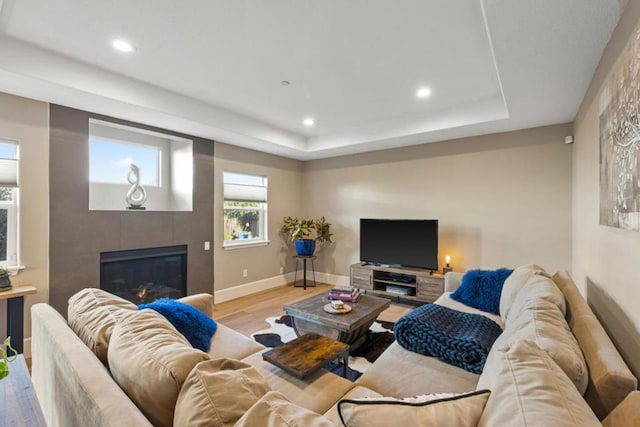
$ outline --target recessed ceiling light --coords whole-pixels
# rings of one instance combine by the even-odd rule
[[[134,49],[133,45],[129,42],[123,39],[117,39],[112,42],[112,47],[117,50],[121,52],[128,53],[130,53],[134,51]]]
[[[416,96],[420,98],[424,98],[428,97],[431,93],[431,91],[429,88],[425,87],[421,88],[416,91]]]
[[[303,124],[308,127],[314,126],[315,122],[316,121],[312,118],[306,118],[303,120]]]

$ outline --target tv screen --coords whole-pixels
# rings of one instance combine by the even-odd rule
[[[414,267],[434,270],[438,270],[438,220],[430,219],[419,220],[409,219],[360,219],[360,258],[362,262],[394,266]]]

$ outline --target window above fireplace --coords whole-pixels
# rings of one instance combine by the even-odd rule
[[[94,119],[89,119],[89,181],[90,185],[89,210],[192,211],[193,199],[193,141],[176,136]]]

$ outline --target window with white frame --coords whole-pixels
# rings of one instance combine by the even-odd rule
[[[239,246],[264,242],[268,242],[267,235],[267,177],[231,172],[223,172],[224,188],[224,246]]]
[[[89,209],[93,211],[110,210],[129,211],[130,207],[126,201],[126,196],[134,184],[128,180],[133,178],[132,171],[136,165],[139,176],[139,183],[147,197],[143,206],[146,211],[193,211],[193,140],[173,135],[100,120],[91,118],[89,122],[89,138],[88,143],[89,159]],[[141,196],[141,190],[137,190],[137,195]]]
[[[16,266],[18,262],[18,166],[19,161],[18,150],[18,142],[0,138],[0,266]]]

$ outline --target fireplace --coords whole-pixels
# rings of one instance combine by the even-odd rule
[[[183,245],[107,252],[100,253],[100,288],[137,304],[154,301],[159,298],[170,298],[174,299],[186,296],[187,272],[187,245]]]

